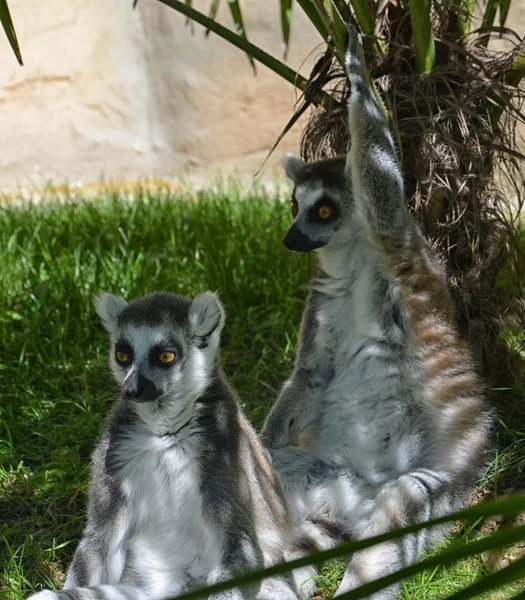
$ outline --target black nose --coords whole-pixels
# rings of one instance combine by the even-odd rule
[[[144,382],[145,378],[135,370],[129,374],[124,383],[123,390],[124,397],[128,399],[135,399],[143,393],[144,387]]]
[[[154,383],[150,380],[144,377],[142,374],[135,371],[130,374],[126,380],[123,387],[123,394],[126,399],[141,402],[146,402],[155,400],[158,396],[158,392]]]
[[[290,235],[290,232],[288,232],[283,241],[284,244],[287,249],[292,250],[293,250],[297,242],[297,238],[293,235]]]
[[[327,242],[317,241],[311,241],[310,238],[297,228],[294,223],[282,241],[287,249],[302,253],[311,251],[324,246]]]

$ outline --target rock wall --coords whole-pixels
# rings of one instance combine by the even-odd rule
[[[9,2],[25,65],[20,69],[2,32],[0,36],[0,103],[1,107],[0,134],[4,149],[0,156],[0,187],[70,181],[127,180],[145,176],[173,176],[188,168],[192,172],[231,171],[254,173],[292,113],[297,94],[293,87],[259,64],[256,77],[245,55],[211,33],[205,40],[201,26],[186,26],[184,17],[155,0],[140,0],[136,10],[131,10],[132,0],[26,0],[22,2]],[[274,55],[283,55],[278,2],[244,0],[243,7],[249,39]],[[319,41],[316,33],[298,8],[293,28],[291,49],[286,63],[308,75],[315,53],[300,67]],[[285,149],[297,150],[300,127],[295,127],[264,171],[269,175]],[[228,26],[232,24],[227,2],[221,2],[218,19]],[[194,2],[195,7],[208,11],[209,0]]]
[[[26,66],[19,68],[4,35],[0,33],[0,104],[1,108],[0,133],[4,151],[0,154],[0,188],[63,182],[123,181],[148,176],[170,177],[186,171],[198,174],[219,170],[253,174],[260,166],[271,145],[291,115],[298,92],[260,64],[255,77],[246,56],[213,34],[205,39],[201,26],[187,27],[183,16],[154,0],[140,0],[136,11],[131,9],[132,0],[11,0],[10,6]],[[278,0],[242,0],[249,39],[272,54],[283,56]],[[288,64],[306,76],[321,49],[318,36],[296,5]],[[284,150],[297,151],[301,122],[289,133],[262,173],[271,176]],[[524,0],[515,0],[509,24],[525,34]],[[226,1],[221,3],[218,20],[231,27],[231,19]],[[207,12],[210,0],[198,0],[193,5]]]

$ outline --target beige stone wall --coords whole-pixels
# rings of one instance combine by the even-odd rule
[[[1,109],[0,134],[4,149],[0,156],[0,188],[31,184],[98,181],[101,177],[118,182],[146,176],[170,177],[186,170],[202,174],[220,169],[227,172],[236,168],[249,175],[255,172],[292,112],[297,95],[293,87],[259,64],[256,78],[245,56],[212,33],[204,42],[202,28],[196,25],[193,36],[183,17],[155,0],[140,0],[137,10],[131,11],[131,0],[9,0],[26,66],[19,68],[4,36],[0,33],[0,103]],[[252,41],[271,53],[283,56],[278,0],[242,0],[247,30]],[[296,6],[288,64],[307,76],[313,63],[318,36]],[[300,127],[293,128],[263,172],[270,177],[284,150],[297,151]],[[515,0],[509,25],[525,34],[525,0]],[[226,1],[221,3],[220,21],[232,26]],[[208,11],[209,0],[195,1],[195,7]]]
[[[137,10],[131,11],[132,0],[10,0],[10,6],[26,66],[19,68],[4,36],[0,34],[0,104],[1,108],[0,133],[4,151],[0,154],[0,187],[65,181],[97,181],[101,176],[113,180],[127,180],[145,176],[171,176],[186,168],[201,173],[222,169],[229,171],[236,167],[247,173],[255,172],[291,114],[297,96],[293,87],[259,64],[255,77],[246,56],[213,34],[204,41],[204,29],[195,25],[194,35],[180,14],[154,0],[140,0]],[[250,39],[271,53],[283,56],[278,1],[244,0],[243,6]],[[297,69],[318,43],[316,33],[297,9],[288,64]],[[297,150],[300,128],[296,127],[270,162],[268,175],[285,149]],[[222,23],[232,26],[227,3],[222,1],[219,16]],[[312,56],[300,70],[307,75],[312,64]],[[207,12],[209,0],[193,3]]]

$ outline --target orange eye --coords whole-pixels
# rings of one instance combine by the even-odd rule
[[[166,364],[168,364],[172,363],[175,359],[175,354],[172,352],[162,352],[158,357],[160,361]]]
[[[298,212],[298,204],[296,200],[292,200],[291,206],[291,210],[292,216],[295,218],[297,216]]]
[[[129,357],[129,355],[123,352],[120,351],[116,353],[116,357],[119,362],[124,363],[128,361]]]
[[[332,209],[328,206],[321,206],[318,211],[318,213],[321,219],[326,219],[330,217],[332,213]]]

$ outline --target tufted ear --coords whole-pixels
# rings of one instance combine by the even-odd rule
[[[127,305],[127,302],[122,297],[103,292],[93,297],[93,302],[95,309],[107,331],[111,333],[116,330],[117,322],[119,316]]]
[[[215,332],[220,336],[225,320],[225,311],[217,295],[209,291],[207,291],[195,298],[191,304],[189,316],[192,335],[204,341],[208,339],[211,334]]]
[[[295,156],[287,151],[283,158],[283,164],[287,177],[291,179],[292,181],[297,182],[300,175],[306,164],[301,158]]]

